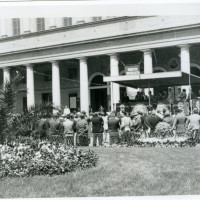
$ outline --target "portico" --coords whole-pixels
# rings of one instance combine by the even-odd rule
[[[0,68],[3,69],[3,78],[4,82],[13,78],[10,74],[13,68],[23,66],[26,76],[25,82],[28,93],[21,91],[19,95],[19,107],[18,112],[22,111],[22,99],[27,98],[27,108],[51,99],[54,106],[61,109],[66,105],[74,109],[85,110],[88,114],[91,104],[90,81],[95,73],[100,73],[105,80],[112,83],[97,87],[107,89],[105,96],[107,98],[108,110],[114,110],[116,103],[120,103],[120,92],[123,88],[115,80],[120,78],[127,80],[128,76],[124,76],[125,66],[130,65],[137,65],[140,70],[141,76],[148,76],[156,73],[181,71],[187,74],[200,69],[200,62],[199,58],[200,46],[199,25],[189,25],[180,18],[173,23],[166,17],[143,17],[139,18],[131,17],[123,17],[112,19],[94,24],[83,24],[68,28],[56,28],[55,19],[50,19],[49,23],[50,29],[43,32],[34,33],[29,31],[31,30],[28,18],[24,22],[26,34],[22,38],[16,37],[5,37],[0,40]],[[142,23],[147,24],[156,24],[156,27],[141,27]],[[193,24],[197,23],[199,19],[195,18],[191,18]],[[8,31],[5,31],[0,34],[7,35]],[[85,32],[80,37],[80,31]],[[1,27],[6,26],[2,22]],[[165,23],[161,22],[165,18]],[[93,97],[95,96],[93,91]]]

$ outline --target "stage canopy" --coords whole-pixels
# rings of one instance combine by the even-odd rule
[[[172,72],[163,72],[148,74],[136,74],[132,75],[114,76],[104,77],[104,81],[107,82],[112,82],[120,84],[126,86],[136,88],[152,88],[160,86],[166,86],[168,87],[173,86],[177,86],[193,84],[200,84],[200,76],[196,76],[191,74],[190,75],[184,72],[180,71],[174,71]]]

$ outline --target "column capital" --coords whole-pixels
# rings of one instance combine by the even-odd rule
[[[108,53],[110,54],[106,54],[111,57],[115,57],[118,58],[119,54],[120,53]]]
[[[11,67],[7,66],[3,66],[5,67],[1,67],[1,69],[6,70],[10,70]]]
[[[80,58],[75,58],[77,59],[81,62],[87,62],[87,59],[89,58],[85,57],[78,57]]]
[[[55,60],[50,61],[48,62],[51,63],[53,65],[58,65],[59,63],[59,61]]]
[[[33,66],[33,64],[29,63],[31,64],[27,64],[25,65],[26,67],[27,68],[32,68]]]
[[[145,54],[149,54],[153,52],[155,50],[151,49],[141,49],[143,50],[139,50],[141,51]]]
[[[192,46],[189,44],[182,44],[177,46],[181,49],[188,49]]]

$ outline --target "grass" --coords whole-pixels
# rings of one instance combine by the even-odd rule
[[[37,198],[44,197],[65,197],[108,196],[161,195],[173,195],[200,194],[200,149],[190,148],[174,148],[172,149],[158,148],[92,148],[100,157],[97,167],[60,176],[47,177],[49,176],[21,178],[7,178],[1,181],[0,182],[0,198],[28,198],[33,197]]]

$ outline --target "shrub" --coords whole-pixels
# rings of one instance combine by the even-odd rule
[[[51,144],[44,142],[34,142],[30,144],[21,144],[12,146],[2,145],[0,147],[1,162],[0,167],[0,178],[9,177],[20,177],[40,175],[58,175],[63,174],[81,169],[81,170],[95,166],[97,162],[98,158],[96,154],[92,151],[88,150],[89,151],[84,151],[80,149],[70,148],[65,145],[59,144]]]
[[[155,133],[157,137],[162,137],[163,138],[170,135],[170,129],[171,129],[170,125],[165,122],[159,122],[156,127],[155,132]]]

